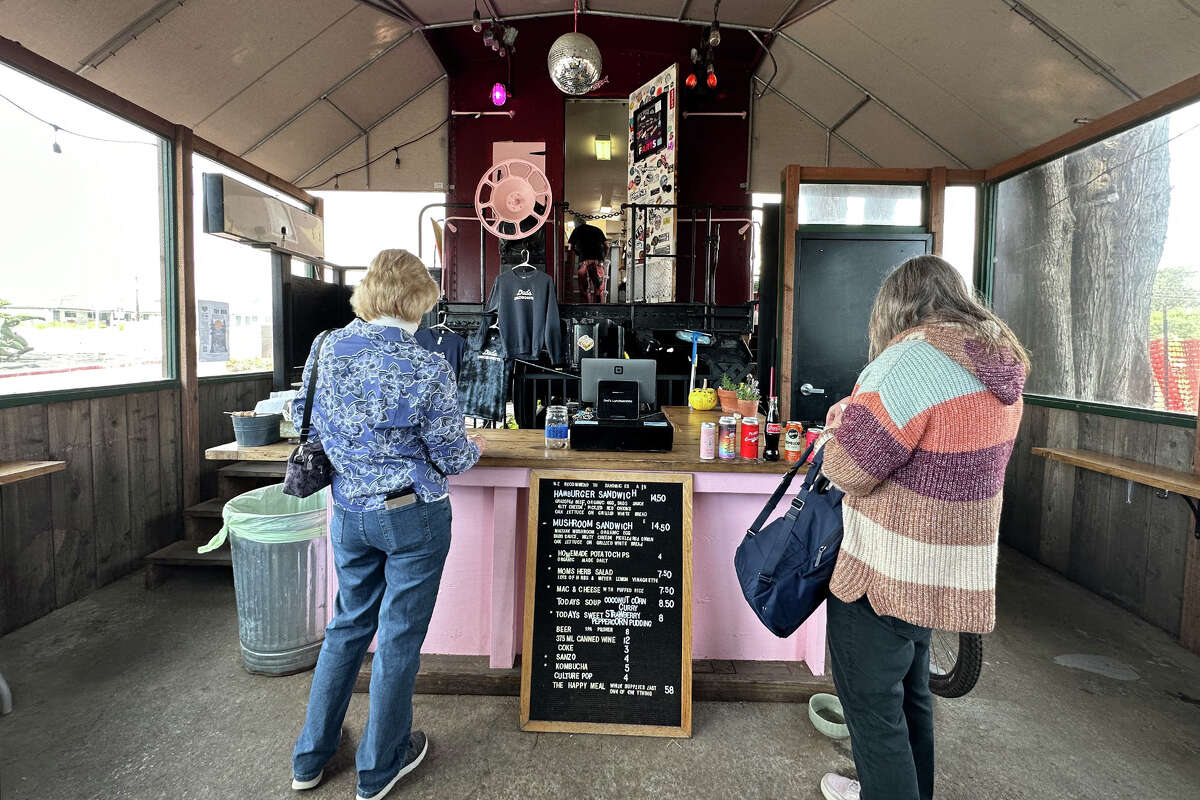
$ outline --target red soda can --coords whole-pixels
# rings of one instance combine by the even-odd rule
[[[759,453],[759,433],[760,427],[757,417],[747,417],[742,419],[742,429],[740,453],[742,459],[751,460],[757,460]]]
[[[811,427],[805,431],[806,447],[813,446],[821,435],[825,432],[823,427]],[[812,454],[810,454],[807,461],[812,462]]]

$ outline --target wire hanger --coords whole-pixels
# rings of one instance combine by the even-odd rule
[[[515,272],[522,268],[527,268],[531,271],[536,271],[536,267],[533,266],[530,261],[530,251],[527,249],[521,251],[523,256],[522,262],[515,265],[511,268]]]
[[[453,331],[446,323],[447,313],[444,309],[438,312],[438,317],[436,325],[432,327],[435,329],[445,329],[446,331],[453,332]]]

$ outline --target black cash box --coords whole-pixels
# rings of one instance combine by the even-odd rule
[[[663,413],[658,413],[636,420],[578,420],[571,427],[570,440],[572,449],[583,451],[666,452],[672,450],[674,429]]]

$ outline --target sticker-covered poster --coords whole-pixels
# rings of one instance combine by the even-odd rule
[[[673,302],[675,298],[675,262],[673,258],[655,258],[655,254],[672,255],[676,248],[676,212],[672,207],[676,202],[677,127],[679,111],[677,102],[678,66],[672,65],[629,97],[628,187],[628,203],[662,208],[634,209],[631,230],[633,249],[631,296],[635,302]]]
[[[198,300],[197,327],[199,350],[199,362],[223,362],[229,360],[229,304],[224,302]]]

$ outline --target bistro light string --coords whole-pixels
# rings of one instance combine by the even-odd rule
[[[52,152],[62,154],[62,149],[58,139],[58,133],[64,133],[82,139],[105,143],[140,145],[158,148],[158,142],[152,142],[133,140],[117,139],[95,136],[78,132],[52,122],[27,109],[5,95],[0,94],[0,98],[21,112],[52,129],[54,135]]]
[[[395,154],[395,165],[398,170],[400,166],[399,150],[417,143],[434,134],[448,123],[451,118],[447,117],[434,127],[414,138],[385,150],[379,155],[357,166],[337,172],[320,183],[299,187],[305,190],[321,189],[332,181],[335,189],[339,189],[339,178],[367,168],[391,155]]]

